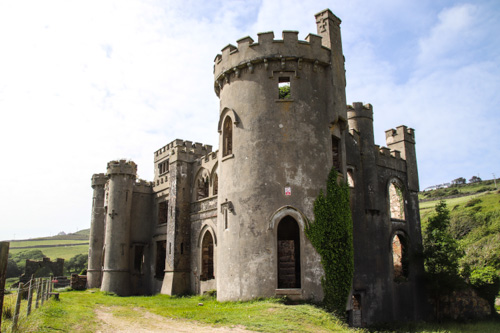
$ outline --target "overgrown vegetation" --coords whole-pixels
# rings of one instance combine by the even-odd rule
[[[343,182],[339,185],[337,172],[333,167],[328,176],[326,192],[326,197],[321,191],[314,203],[314,221],[305,232],[307,236],[321,257],[321,262],[325,272],[322,282],[324,294],[324,304],[327,309],[341,318],[345,317],[347,299],[351,288],[354,268],[353,255],[353,228],[349,200],[349,189],[347,184]]]
[[[449,212],[444,201],[440,201],[436,207],[436,214],[429,218],[428,226],[423,235],[424,257],[424,263],[427,283],[430,293],[435,305],[436,314],[436,318],[440,320],[440,300],[443,295],[449,294],[459,286],[461,281],[458,268],[458,262],[462,254],[456,241],[451,235],[448,229],[450,222]]]
[[[484,181],[460,186],[460,191],[470,194],[464,197],[447,199],[446,203],[452,210],[447,212],[445,233],[449,234],[451,241],[442,241],[447,244],[457,244],[460,254],[457,264],[457,273],[461,278],[463,283],[467,282],[478,291],[479,295],[486,299],[493,307],[495,296],[497,298],[500,288],[500,192],[493,187],[493,181]],[[424,239],[424,246],[428,234],[432,233],[437,216],[443,217],[443,209],[444,201],[429,201],[420,204]],[[434,208],[438,211],[435,215],[430,211]]]

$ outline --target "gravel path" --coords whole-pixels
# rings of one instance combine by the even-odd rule
[[[121,307],[100,307],[95,310],[97,317],[101,322],[101,324],[97,331],[98,333],[131,332],[137,333],[148,332],[194,332],[252,332],[240,327],[214,327],[204,324],[183,320],[169,318],[154,314],[140,308],[133,308],[136,315],[132,316],[122,317],[113,315],[113,310]]]

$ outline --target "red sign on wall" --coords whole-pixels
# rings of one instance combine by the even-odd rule
[[[291,196],[291,187],[285,187],[285,196]]]

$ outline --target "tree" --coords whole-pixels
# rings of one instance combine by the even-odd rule
[[[291,98],[290,91],[290,85],[284,85],[279,87],[279,99],[287,99]]]
[[[66,270],[70,273],[72,272],[74,273],[78,273],[82,271],[83,270],[87,269],[88,263],[88,256],[83,254],[78,254],[71,258],[67,261],[65,263]]]
[[[472,176],[470,180],[469,178],[469,183],[475,183],[482,182],[482,179],[480,177],[476,176]]]
[[[429,218],[428,225],[424,233],[423,241],[424,249],[424,263],[428,288],[435,305],[436,317],[439,321],[441,312],[440,305],[440,300],[442,296],[449,294],[459,286],[462,282],[458,272],[459,259],[462,255],[462,251],[460,250],[457,242],[448,231],[448,227],[450,223],[450,216],[445,201],[441,200],[436,206],[434,215]]]
[[[486,299],[490,305],[491,309],[495,309],[495,300],[500,290],[500,278],[496,270],[491,266],[488,266],[472,271],[470,278],[470,284],[474,286],[478,292],[480,296]]]
[[[349,189],[347,183],[343,182],[339,184],[336,170],[332,168],[329,174],[327,182],[326,196],[321,191],[314,203],[314,215],[315,219],[306,230],[306,234],[321,257],[321,261],[326,275],[321,279],[324,293],[324,304],[327,309],[341,318],[345,318],[346,306],[352,283],[354,267],[353,254],[353,229],[349,198]]]
[[[466,179],[462,177],[460,177],[451,181],[452,185],[456,186],[466,184]]]

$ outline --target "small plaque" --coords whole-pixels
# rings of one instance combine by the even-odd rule
[[[291,196],[291,187],[285,187],[285,196]]]

